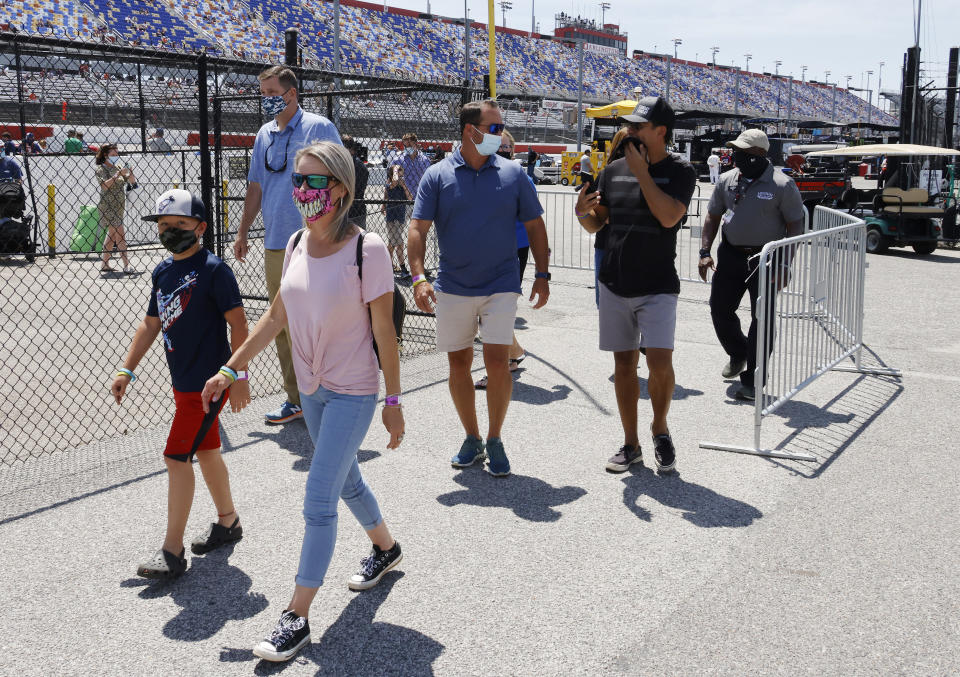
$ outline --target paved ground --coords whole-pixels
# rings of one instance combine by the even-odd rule
[[[519,374],[504,436],[515,474],[500,481],[477,469],[456,472],[446,463],[462,439],[443,379],[443,359],[433,355],[404,363],[408,435],[400,451],[385,450],[386,433],[375,423],[361,448],[361,466],[406,554],[400,569],[371,592],[351,593],[344,583],[367,548],[364,535],[346,510],[329,576],[312,609],[313,644],[292,663],[279,668],[255,660],[250,649],[270,628],[289,598],[302,532],[300,501],[311,452],[302,423],[267,429],[259,420],[275,399],[223,420],[226,457],[247,536],[234,549],[191,558],[189,574],[172,584],[153,584],[132,576],[138,561],[158,547],[163,528],[166,482],[159,454],[164,428],[0,469],[0,673],[12,675],[283,675],[836,674],[956,674],[960,669],[960,594],[957,486],[960,482],[954,415],[960,360],[955,318],[960,253],[942,250],[924,260],[907,252],[868,258],[866,338],[876,360],[904,369],[902,380],[829,373],[763,424],[766,445],[813,451],[816,463],[785,462],[697,449],[700,440],[749,442],[753,409],[731,400],[732,388],[718,376],[724,357],[712,334],[704,286],[685,284],[680,305],[672,430],[679,447],[679,474],[659,477],[646,465],[623,475],[606,474],[602,462],[621,444],[608,355],[598,353],[591,273],[557,270],[549,307],[535,312],[522,302],[518,335],[530,354]],[[189,532],[199,532],[214,510],[200,482]],[[642,422],[649,412],[645,392],[639,401]]]

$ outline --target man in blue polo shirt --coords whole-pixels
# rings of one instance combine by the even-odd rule
[[[248,232],[258,213],[263,213],[265,255],[264,260],[268,297],[272,303],[279,289],[285,249],[291,236],[302,227],[302,219],[292,199],[294,158],[299,149],[318,141],[328,141],[340,144],[340,136],[335,126],[327,118],[305,111],[299,106],[297,80],[292,70],[283,66],[272,66],[258,75],[264,113],[276,117],[260,128],[256,137],[248,171],[248,185],[243,214],[234,245],[234,257],[243,263],[248,252]],[[284,330],[276,338],[277,352],[282,371],[287,400],[279,409],[264,415],[267,423],[284,423],[302,417],[299,394],[292,362],[289,334]]]
[[[536,309],[545,305],[549,297],[548,242],[538,195],[518,164],[496,155],[504,127],[500,109],[494,100],[466,103],[459,116],[462,147],[426,170],[419,186],[408,236],[408,250],[415,302],[425,312],[437,311],[437,349],[449,353],[449,388],[467,437],[451,464],[461,469],[489,457],[488,471],[495,476],[507,476],[511,470],[500,436],[512,391],[509,357],[521,280],[516,248],[516,221],[524,222],[536,264],[536,277],[529,300],[537,298]],[[471,368],[479,318],[487,376],[488,430],[486,445],[480,437]],[[441,261],[435,287],[423,276],[427,236],[432,224],[436,225]]]

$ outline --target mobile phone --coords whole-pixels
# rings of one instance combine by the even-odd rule
[[[644,143],[639,139],[635,137],[627,137],[623,140],[633,145],[638,151],[645,149]]]

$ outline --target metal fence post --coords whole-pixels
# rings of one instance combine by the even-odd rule
[[[141,148],[142,152],[146,152],[147,148],[146,129],[146,120],[142,81],[142,74],[141,65],[138,60],[137,65],[137,79],[138,95],[140,122],[141,142]]]
[[[213,211],[213,188],[209,142],[209,117],[207,83],[207,57],[206,53],[201,53],[197,60],[198,86],[199,139],[201,182],[201,197],[207,212],[209,220]],[[203,237],[203,246],[212,252],[215,248],[214,230],[208,227],[205,231]]]

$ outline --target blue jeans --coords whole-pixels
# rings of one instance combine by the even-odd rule
[[[303,512],[305,523],[305,532],[296,581],[298,585],[313,588],[321,586],[334,551],[338,518],[338,499],[342,498],[363,528],[369,530],[379,525],[383,520],[375,497],[361,475],[357,458],[357,452],[370,426],[376,407],[377,395],[345,395],[320,387],[311,395],[301,394],[301,404],[306,424],[315,449],[307,479]]]

